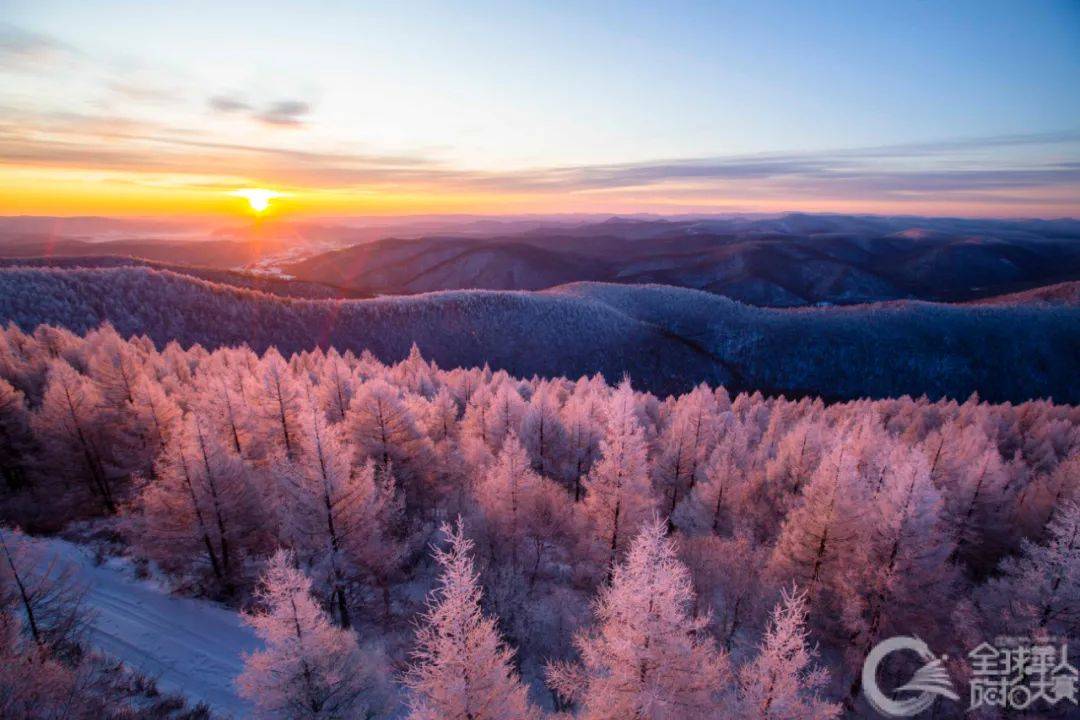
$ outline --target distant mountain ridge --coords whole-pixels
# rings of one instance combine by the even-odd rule
[[[444,368],[488,364],[520,376],[603,374],[611,380],[629,372],[638,386],[660,393],[683,391],[701,381],[775,394],[820,395],[828,399],[922,395],[962,398],[975,391],[988,400],[1015,401],[1044,396],[1074,404],[1080,401],[1075,369],[1080,366],[1080,307],[1037,305],[948,305],[907,301],[851,307],[784,310],[751,307],[711,293],[667,286],[575,283],[543,291],[460,291],[363,300],[315,300],[282,298],[145,267],[83,269],[10,267],[0,270],[0,322],[14,322],[28,330],[50,323],[83,332],[108,320],[124,335],[145,334],[161,346],[171,340],[210,347],[247,343],[259,351],[273,344],[287,353],[319,346],[371,351],[385,361],[403,358],[413,342]]]
[[[485,237],[434,236],[417,239],[386,239],[316,255],[283,267],[287,273],[301,279],[345,287],[369,294],[405,294],[453,289],[541,289],[572,281],[598,281],[637,284],[656,283],[703,290],[759,306],[794,307],[821,304],[848,304],[907,298],[941,301],[971,300],[1080,278],[1080,223],[1073,221],[986,221],[848,216],[790,215],[775,219],[698,220],[694,221],[614,219],[580,226],[533,230],[514,235]]]
[[[539,290],[579,281],[671,285],[702,290],[764,307],[800,307],[830,304],[853,304],[899,299],[966,302],[1080,279],[1080,220],[1003,220],[798,214],[771,217],[684,218],[616,217],[604,220],[520,221],[477,218],[368,228],[287,224],[244,240],[235,235],[206,240],[165,238],[91,240],[41,232],[48,219],[0,218],[0,257],[132,256],[171,266],[184,265],[220,270],[248,267],[289,275],[344,296],[401,295],[456,289]],[[90,218],[67,224],[86,231],[108,228],[106,219]],[[399,230],[401,237],[385,237]]]

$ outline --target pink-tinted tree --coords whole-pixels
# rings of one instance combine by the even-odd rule
[[[267,530],[262,520],[263,512],[252,485],[249,468],[224,440],[211,432],[205,420],[196,413],[188,413],[181,430],[174,435],[158,460],[156,480],[145,485],[136,502],[136,513],[132,518],[131,537],[143,554],[170,569],[189,571],[207,562],[215,580],[228,591],[239,578],[245,556],[257,550]]]
[[[648,474],[647,449],[643,431],[637,417],[634,394],[628,380],[624,380],[612,396],[608,404],[607,427],[600,447],[601,457],[594,465],[585,484],[586,494],[583,511],[593,528],[595,542],[605,558],[609,574],[618,556],[653,510],[654,505]]]
[[[412,661],[405,676],[405,683],[411,692],[409,720],[529,720],[540,715],[529,702],[526,689],[513,667],[513,652],[501,641],[494,618],[485,616],[481,610],[481,590],[471,556],[473,544],[465,535],[459,522],[457,528],[443,527],[449,542],[448,550],[435,550],[435,557],[441,569],[440,587],[430,595],[428,609],[421,620]]]
[[[578,635],[574,641],[580,654],[580,663],[552,663],[548,669],[548,681],[564,698],[581,705],[581,717],[590,720],[620,720],[627,717],[648,720],[688,720],[717,718],[722,705],[721,696],[731,673],[727,656],[716,649],[706,630],[707,618],[693,615],[694,593],[688,570],[677,558],[673,542],[666,538],[665,522],[655,520],[645,523],[633,541],[625,561],[616,566],[610,586],[604,587],[596,604],[596,625]]]
[[[1049,526],[1049,537],[1044,545],[1025,541],[1019,556],[1005,560],[1000,567],[1001,576],[989,581],[982,595],[983,605],[992,617],[992,621],[1010,633],[1034,634],[1073,635],[1080,629],[1080,503],[1067,502]]]
[[[809,643],[806,621],[808,609],[805,597],[793,591],[785,594],[781,603],[777,605],[754,660],[740,669],[736,699],[729,717],[744,720],[829,720],[840,716],[841,708],[839,704],[829,702],[819,695],[828,685],[828,674],[826,670],[815,665],[816,651]]]
[[[32,426],[50,464],[63,476],[80,478],[92,496],[108,514],[115,513],[118,503],[115,470],[108,462],[107,452],[114,445],[109,435],[112,426],[108,422],[102,394],[92,381],[81,375],[62,359],[49,362],[46,387],[41,404],[32,416]]]
[[[265,645],[264,649],[245,656],[244,669],[236,682],[240,694],[252,702],[257,716],[269,720],[326,720],[364,716],[364,692],[371,684],[372,669],[368,667],[352,632],[335,627],[311,595],[309,578],[293,566],[293,560],[287,552],[279,551],[268,561],[257,596],[261,609],[244,616]]]

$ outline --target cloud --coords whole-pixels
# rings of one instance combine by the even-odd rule
[[[208,98],[208,104],[210,108],[218,112],[225,113],[231,113],[250,110],[251,106],[240,98],[234,95],[215,95]]]
[[[294,99],[285,99],[256,106],[234,93],[212,95],[208,100],[209,107],[216,112],[229,115],[243,113],[252,120],[265,125],[294,128],[304,125],[306,116],[311,112],[311,104],[305,101]]]
[[[162,103],[173,101],[176,96],[175,90],[157,87],[151,85],[123,80],[111,80],[106,85],[107,89],[112,93],[125,99],[143,103]]]
[[[24,70],[40,69],[40,65],[53,63],[79,54],[75,48],[51,36],[28,31],[8,23],[0,23],[0,67],[9,69]]]
[[[304,124],[304,116],[310,113],[311,107],[307,102],[296,100],[283,100],[272,103],[253,115],[254,119],[269,125],[295,127]]]

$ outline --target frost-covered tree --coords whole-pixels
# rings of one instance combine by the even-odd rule
[[[337,423],[344,420],[351,400],[359,383],[354,373],[335,349],[331,348],[327,355],[318,376],[319,382],[317,389],[320,404],[330,423]]]
[[[78,581],[73,567],[56,557],[48,554],[41,546],[18,530],[0,527],[0,604],[17,614],[30,639],[37,647],[62,656],[76,649],[85,628],[87,617],[83,603],[86,587]]]
[[[533,497],[539,488],[540,478],[532,468],[528,454],[512,431],[505,439],[501,448],[476,489],[476,499],[484,518],[485,525],[491,535],[493,551],[502,552],[505,547],[505,554],[514,570],[518,567],[524,537],[525,523],[532,509]]]
[[[757,508],[748,507],[746,501],[749,488],[747,435],[742,425],[729,414],[727,422],[722,423],[723,430],[720,438],[703,468],[698,471],[702,476],[676,510],[675,521],[679,527],[689,532],[721,534],[729,533],[732,529],[737,509],[745,516],[757,514]]]
[[[917,449],[897,445],[887,459],[881,488],[870,504],[868,518],[870,529],[861,546],[851,550],[845,560],[840,592],[845,623],[852,634],[849,641],[852,680],[847,701],[854,701],[861,689],[861,663],[873,646],[885,637],[903,632],[925,637],[941,637],[950,617],[942,610],[926,603],[926,596],[949,597],[955,595],[957,574],[949,560],[955,544],[946,522],[944,504],[940,493],[931,481],[926,457]]]
[[[596,625],[575,637],[580,663],[552,663],[548,669],[548,681],[563,697],[581,705],[581,717],[590,720],[621,720],[628,717],[646,720],[688,720],[717,718],[722,707],[722,694],[731,673],[728,660],[705,632],[707,618],[693,615],[694,593],[689,572],[676,557],[674,543],[665,537],[666,523],[656,520],[645,523],[633,541],[625,561],[616,566],[610,586],[604,587],[596,604]]]
[[[258,428],[258,415],[247,393],[252,390],[250,381],[243,381],[257,371],[257,362],[251,352],[219,350],[202,364],[192,386],[191,402],[228,442],[236,453],[244,457],[249,457],[260,454],[264,448],[257,447],[255,435]]]
[[[224,439],[211,432],[205,420],[196,413],[189,413],[159,458],[155,481],[145,485],[136,502],[136,513],[132,519],[131,538],[144,555],[171,569],[188,570],[207,564],[215,580],[228,590],[238,578],[246,555],[258,547],[266,530],[259,501],[254,492],[249,469]]]
[[[254,397],[263,436],[270,439],[270,447],[290,460],[295,459],[299,450],[299,433],[301,402],[304,395],[303,388],[285,361],[275,349],[271,348],[262,359],[260,374],[254,381],[251,393]]]
[[[364,693],[371,683],[372,669],[365,666],[365,658],[358,647],[355,635],[350,631],[335,627],[311,595],[309,578],[293,566],[292,556],[280,550],[268,562],[257,596],[261,609],[246,615],[245,619],[264,643],[266,648],[244,656],[244,669],[236,682],[241,695],[252,702],[257,717],[269,720],[325,720],[364,717]]]
[[[841,709],[839,704],[828,702],[820,694],[828,685],[828,671],[816,665],[816,651],[809,643],[806,621],[808,609],[805,597],[793,591],[785,593],[781,602],[776,607],[754,660],[739,670],[736,698],[729,716],[743,720],[828,720],[839,717]]]
[[[435,549],[435,558],[441,568],[440,585],[431,595],[428,608],[421,621],[412,660],[405,677],[405,683],[411,693],[409,698],[410,720],[526,720],[539,717],[539,713],[529,702],[526,688],[514,670],[513,653],[500,638],[495,619],[484,615],[481,609],[481,589],[471,556],[473,544],[465,535],[460,524],[455,528],[444,526],[450,544],[446,550]]]
[[[435,443],[450,440],[455,440],[458,436],[458,422],[459,408],[450,389],[444,386],[440,388],[432,400],[425,405],[419,421],[426,435]]]
[[[570,398],[562,409],[563,423],[567,431],[568,455],[566,465],[567,478],[573,489],[573,498],[576,503],[581,500],[583,493],[583,480],[588,474],[600,453],[600,445],[603,435],[602,426],[598,419],[600,412],[596,398],[576,394]]]
[[[331,425],[318,403],[307,401],[301,413],[301,432],[298,436],[300,451],[297,461],[280,463],[276,473],[283,490],[282,502],[278,512],[284,521],[285,533],[292,547],[304,561],[324,578],[334,605],[338,622],[345,628],[351,626],[346,584],[360,571],[365,555],[396,555],[395,549],[388,546],[394,501],[392,484],[387,486],[377,482],[373,460],[354,469],[351,452],[342,440],[337,425]]]
[[[510,381],[504,381],[497,389],[491,401],[489,410],[485,413],[486,425],[484,436],[492,452],[496,452],[500,449],[505,438],[511,433],[519,436],[526,407],[525,403],[518,391]]]
[[[988,549],[1001,541],[1007,522],[1001,510],[1007,501],[1005,490],[1008,477],[1006,469],[996,448],[987,446],[973,456],[969,457],[965,472],[960,474],[955,485],[945,488],[946,508],[956,541],[954,557],[976,568],[984,564],[986,558],[994,558],[995,554]]]
[[[757,542],[748,532],[739,532],[731,537],[723,537],[712,534],[694,535],[682,538],[679,543],[680,556],[690,570],[696,592],[696,608],[710,609],[710,630],[724,649],[730,651],[760,630],[761,621],[767,609],[766,605],[774,593],[761,571],[767,565],[769,546]]]
[[[86,374],[96,382],[101,391],[103,402],[116,411],[120,411],[135,402],[135,385],[144,372],[142,359],[134,347],[122,339],[110,325],[106,324],[86,337],[89,350],[86,365]]]
[[[1006,559],[1000,566],[1001,577],[990,580],[982,594],[984,607],[993,615],[992,620],[1008,632],[1028,634],[1047,633],[1068,637],[1080,630],[1080,503],[1068,502],[1050,523],[1048,540],[1044,545],[1025,541],[1019,557]]]
[[[659,492],[665,499],[665,511],[670,515],[674,513],[679,502],[702,479],[705,466],[716,440],[717,415],[715,398],[706,386],[700,386],[678,400],[671,419],[658,441],[659,449],[653,467],[654,481]]]
[[[770,562],[775,577],[782,581],[794,581],[804,589],[813,604],[818,602],[822,587],[833,589],[844,562],[860,541],[867,504],[867,487],[855,469],[855,454],[842,439],[828,452],[804,489],[802,503],[791,512],[785,520]]]
[[[559,405],[552,386],[544,384],[535,391],[529,401],[522,418],[520,439],[532,459],[534,469],[543,476],[552,478],[561,476],[569,450],[567,430],[562,421]]]
[[[49,464],[62,476],[79,478],[92,496],[109,513],[115,513],[118,503],[116,470],[109,463],[108,450],[114,446],[110,434],[112,429],[101,393],[92,381],[81,375],[65,361],[59,359],[49,362],[47,381],[42,401],[32,417],[32,426]]]
[[[382,379],[372,379],[360,386],[351,402],[344,424],[345,439],[354,447],[356,461],[362,463],[367,457],[375,461],[377,468],[384,469],[392,466],[395,474],[402,480],[408,502],[413,508],[426,504],[426,482],[432,472],[433,456],[430,440],[421,433],[415,418],[394,387]]]
[[[628,380],[624,380],[608,402],[607,428],[600,446],[601,457],[593,466],[585,485],[584,512],[594,529],[595,539],[604,555],[609,570],[614,567],[618,555],[634,535],[653,509],[653,502],[649,480],[646,441],[637,414],[634,394]]]

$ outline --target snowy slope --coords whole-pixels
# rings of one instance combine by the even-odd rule
[[[820,395],[828,399],[915,396],[966,398],[974,391],[995,402],[1051,397],[1063,402],[1080,403],[1075,369],[1080,362],[1080,308],[1064,305],[953,305],[907,301],[870,305],[789,310],[750,307],[715,294],[673,286],[577,283],[539,292],[458,291],[360,300],[298,300],[267,295],[144,267],[92,269],[0,268],[0,325],[12,321],[28,332],[44,322],[84,333],[108,319],[121,335],[145,334],[161,348],[171,341],[210,348],[247,343],[260,354],[273,344],[285,355],[319,346],[359,352],[366,349],[385,362],[406,358],[414,341],[425,356],[445,368],[488,365],[519,377],[602,374],[613,383],[629,372],[636,386],[658,394],[683,393],[700,382],[725,385],[732,393],[744,390],[791,396]]]
[[[89,551],[84,547],[57,539],[43,539],[35,541],[46,546],[49,556],[58,556],[77,567],[81,578],[88,586],[87,603],[94,613],[90,642],[96,648],[121,660],[134,669],[156,679],[163,690],[182,692],[193,703],[204,702],[222,716],[240,718],[248,716],[249,704],[237,697],[232,682],[242,669],[242,653],[257,649],[260,643],[238,614],[206,601],[171,596],[152,583],[135,579],[129,566],[119,560],[96,566]]]

